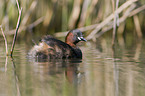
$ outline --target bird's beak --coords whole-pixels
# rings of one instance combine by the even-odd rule
[[[78,37],[79,40],[82,41],[86,41],[84,42],[88,41],[86,39],[82,37]]]

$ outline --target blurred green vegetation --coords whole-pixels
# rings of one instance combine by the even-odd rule
[[[23,9],[22,12],[22,16],[20,28],[24,28],[22,27],[27,26],[19,35],[21,37],[25,37],[30,35],[28,33],[32,32],[34,34],[32,35],[40,36],[46,34],[53,34],[57,32],[61,32],[81,27],[99,23],[109,16],[112,12],[113,14],[113,9],[112,0],[19,0],[20,5]],[[2,25],[4,30],[8,32],[14,29],[15,29],[17,21],[18,16],[18,12],[16,2],[15,0],[0,0],[0,25]],[[134,32],[134,30],[135,30],[133,17],[130,17],[127,21],[123,22],[125,23],[124,26],[122,30],[129,30],[129,32]],[[138,16],[142,33],[145,29],[145,25],[144,21],[145,21],[144,17],[145,11],[141,11],[137,16]],[[145,4],[145,0],[140,0],[136,2],[137,7],[139,7]],[[40,22],[34,26],[33,27],[29,27],[29,25],[39,19],[40,18],[41,18]],[[126,0],[120,0],[119,2],[119,6],[126,2]],[[124,24],[119,24],[122,26]],[[122,13],[121,12],[120,17]]]

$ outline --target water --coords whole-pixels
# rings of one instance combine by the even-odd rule
[[[0,43],[0,96],[144,96],[145,92],[145,58],[144,60],[145,54],[145,47],[144,40],[140,42],[136,41],[131,41],[127,40],[126,42],[118,42],[115,47],[115,50],[112,50],[111,45],[111,39],[101,39],[95,43],[89,42],[83,43],[80,47],[83,52],[83,60],[54,60],[47,62],[36,62],[35,60],[27,58],[27,54],[30,47],[29,45],[23,42],[16,43],[13,60],[11,57],[5,58],[5,48],[3,42]]]

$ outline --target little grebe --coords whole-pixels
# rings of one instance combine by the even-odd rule
[[[76,30],[78,29],[69,31],[65,39],[65,42],[60,41],[49,35],[45,36],[38,45],[35,45],[31,50],[29,54],[30,54],[34,57],[48,59],[46,58],[51,59],[55,59],[70,58],[80,58],[81,60],[82,56],[82,53],[80,49],[75,45],[80,41],[86,41],[86,39],[84,39],[82,33],[81,34],[80,30]]]

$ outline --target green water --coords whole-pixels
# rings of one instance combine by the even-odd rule
[[[140,41],[136,40],[128,39],[126,38],[124,42],[120,42],[116,43],[115,50],[112,50],[111,45],[111,39],[103,39],[103,38],[95,43],[91,42],[82,43],[80,47],[83,53],[83,60],[54,60],[47,62],[38,62],[35,60],[27,58],[27,54],[31,47],[27,43],[23,42],[17,42],[15,47],[13,60],[11,57],[5,58],[5,48],[2,40],[1,39],[0,46],[0,96],[144,96],[145,92],[145,58],[144,60],[145,54],[145,40]]]

